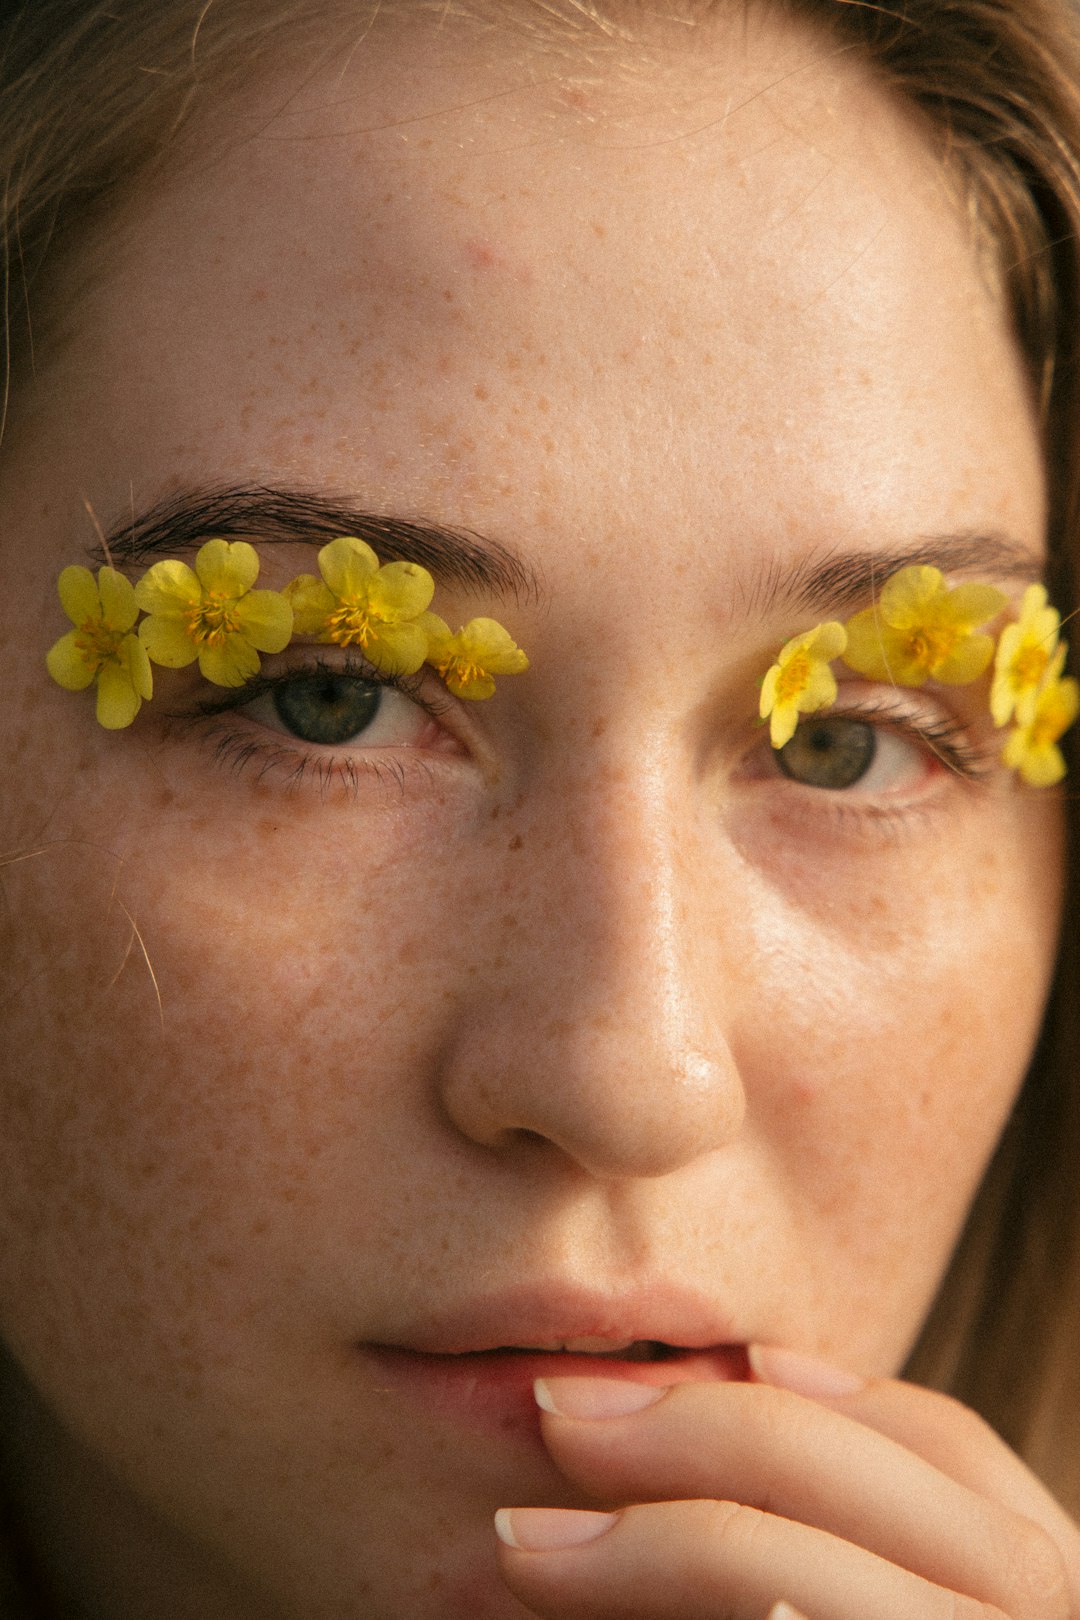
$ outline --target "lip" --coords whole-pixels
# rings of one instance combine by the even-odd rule
[[[715,1302],[695,1293],[659,1285],[617,1297],[574,1291],[515,1290],[472,1302],[434,1316],[392,1341],[361,1346],[374,1386],[410,1404],[482,1433],[516,1434],[539,1442],[539,1416],[533,1395],[533,1381],[541,1377],[584,1376],[620,1378],[661,1387],[684,1381],[736,1381],[749,1377],[745,1337],[718,1316]],[[616,1348],[649,1340],[671,1348],[662,1360],[636,1360],[629,1357],[527,1348],[581,1340],[608,1341]]]

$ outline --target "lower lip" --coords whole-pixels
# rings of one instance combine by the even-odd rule
[[[599,1377],[621,1379],[661,1387],[683,1382],[745,1381],[750,1376],[745,1347],[732,1345],[700,1350],[680,1350],[663,1360],[641,1361],[567,1352],[517,1352],[501,1350],[442,1355],[417,1352],[386,1346],[363,1347],[375,1387],[484,1432],[516,1432],[538,1436],[539,1416],[532,1389],[535,1379],[553,1377]]]

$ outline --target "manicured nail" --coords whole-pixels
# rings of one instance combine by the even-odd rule
[[[811,1398],[826,1399],[850,1395],[866,1387],[865,1379],[828,1363],[784,1348],[754,1344],[748,1347],[748,1361],[755,1378],[760,1382],[784,1388]]]
[[[806,1620],[805,1616],[785,1601],[779,1601],[770,1610],[766,1620]]]
[[[502,1508],[495,1513],[495,1528],[500,1541],[513,1549],[540,1552],[564,1549],[585,1544],[599,1538],[615,1524],[619,1517],[617,1513],[572,1510],[523,1508],[513,1509]]]
[[[653,1386],[622,1379],[565,1377],[534,1380],[534,1397],[543,1411],[574,1418],[599,1419],[625,1416],[644,1409],[660,1400],[668,1391],[668,1386]]]

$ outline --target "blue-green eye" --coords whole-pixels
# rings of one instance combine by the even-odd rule
[[[836,791],[852,787],[866,776],[875,762],[879,747],[879,730],[867,722],[845,717],[803,719],[790,741],[777,751],[777,762],[784,775],[802,785]]]
[[[388,694],[384,688],[349,675],[326,671],[298,677],[275,687],[270,695],[275,713],[290,734],[310,744],[339,745],[359,738],[374,722]]]

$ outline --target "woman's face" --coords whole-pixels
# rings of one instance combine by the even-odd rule
[[[612,1369],[611,1361],[484,1353],[501,1347],[658,1341],[704,1354],[617,1364],[630,1377],[737,1376],[747,1341],[788,1343],[864,1371],[896,1370],[917,1331],[1028,1061],[1051,969],[1060,882],[1060,803],[997,770],[985,686],[893,692],[852,679],[841,702],[880,728],[869,774],[835,791],[785,777],[756,718],[760,680],[785,638],[857,607],[910,555],[1018,591],[1040,568],[1045,496],[1024,383],[993,281],[925,139],[846,56],[763,20],[653,28],[632,51],[601,40],[592,62],[503,33],[387,20],[313,73],[299,64],[219,120],[229,140],[127,211],[71,294],[10,423],[1,515],[8,608],[0,662],[13,721],[2,801],[5,1096],[0,1154],[2,1332],[25,1376],[42,1503],[61,1503],[83,1573],[126,1539],[155,1548],[149,1584],[200,1580],[200,1615],[507,1617],[524,1613],[496,1581],[489,1516],[498,1504],[574,1502],[536,1437],[527,1384],[539,1367]],[[497,616],[532,659],[486,703],[445,702],[434,716],[390,693],[372,730],[333,748],[288,734],[270,696],[213,716],[197,674],[157,671],[157,696],[126,732],[99,729],[91,701],[49,683],[43,653],[65,628],[53,581],[108,533],[117,562],[146,509],[174,502],[166,556],[222,531],[205,494],[227,487],[284,491],[480,536],[514,553],[538,584],[518,598],[449,569],[433,605],[450,621]],[[335,526],[280,520],[258,520],[265,585],[308,571]],[[318,655],[296,644],[265,671],[305,670]]]

